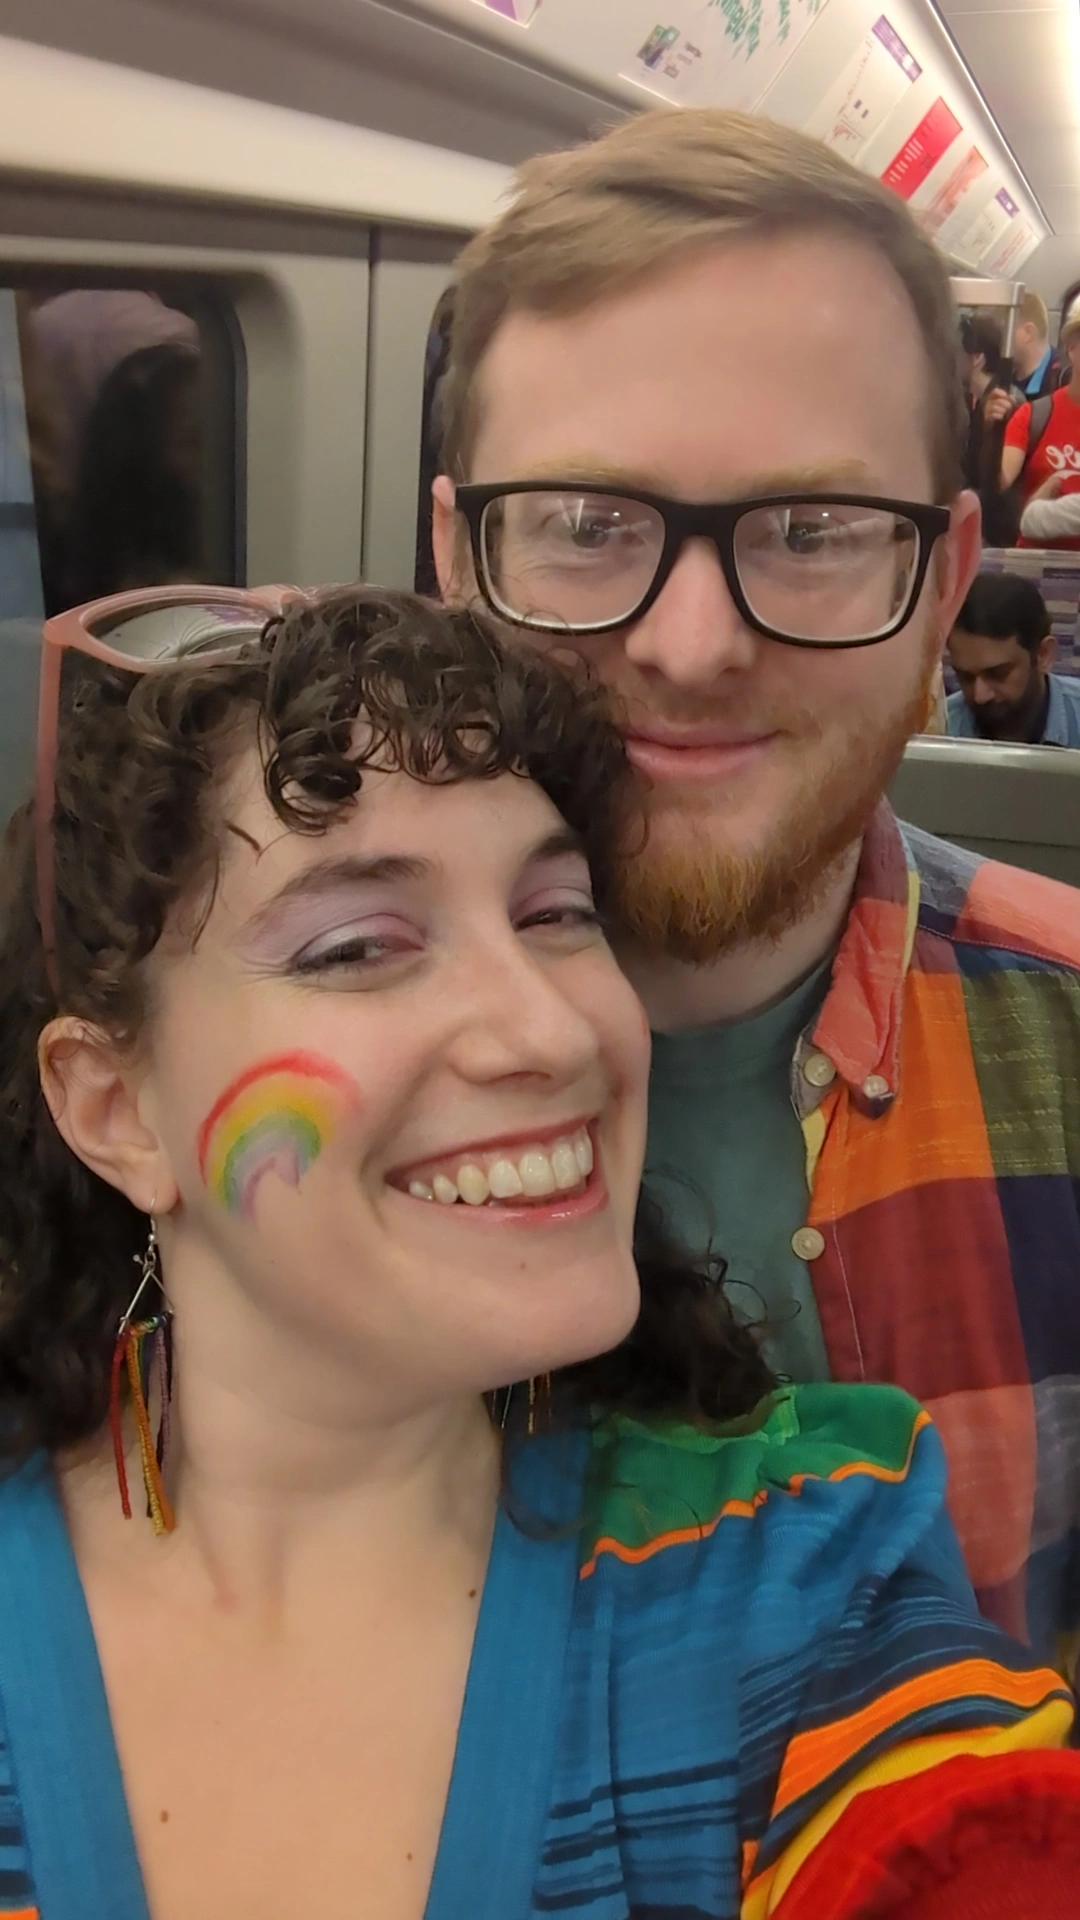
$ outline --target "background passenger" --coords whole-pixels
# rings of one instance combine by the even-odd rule
[[[157,294],[134,288],[83,288],[31,299],[28,323],[36,356],[41,366],[53,422],[53,451],[61,487],[70,493],[76,481],[86,423],[106,379],[121,360],[147,347],[178,344],[197,351],[199,343],[198,326],[187,314],[166,305]]]
[[[799,1380],[891,1380],[931,1403],[951,1462],[951,1506],[984,1610],[1074,1663],[1063,1637],[1080,1626],[1080,1130],[1080,894],[902,829],[882,799],[910,736],[925,723],[943,647],[980,561],[978,502],[961,485],[965,418],[957,370],[957,319],[943,262],[899,198],[815,141],[765,121],[713,109],[641,114],[587,147],[529,162],[503,215],[468,247],[459,269],[434,534],[444,593],[487,600],[534,645],[577,646],[619,698],[631,758],[647,789],[650,836],[622,867],[616,939],[655,1028],[648,1159],[687,1246],[702,1245],[719,1222],[737,1296],[769,1321],[773,1367]],[[800,353],[790,353],[790,314],[800,314]],[[751,364],[770,368],[765,385],[745,380]]]
[[[1011,546],[1019,529],[1020,502],[1016,492],[1001,492],[1000,477],[1005,422],[1010,412],[1023,403],[1023,395],[1011,381],[1009,368],[1002,354],[1002,325],[989,312],[962,316],[960,324],[962,363],[969,415],[964,467],[965,484],[978,493],[983,509],[983,541],[992,546]],[[991,402],[996,403],[993,417],[987,417]],[[1007,405],[996,405],[1003,399]]]
[[[1015,381],[1026,399],[1033,400],[1054,392],[1059,384],[1062,366],[1061,357],[1050,344],[1048,311],[1045,303],[1039,294],[1029,289],[1024,293],[1014,328],[1011,358]]]
[[[1080,484],[1080,315],[1071,317],[1062,328],[1062,346],[1071,370],[1069,382],[1053,394],[1046,415],[1047,399],[1026,403],[1013,414],[1006,427],[1001,472],[1003,488],[1019,483],[1025,506],[1051,478],[1060,479],[1067,493]],[[1080,549],[1080,539],[1075,532],[1064,532],[1036,540],[1022,531],[1017,544],[1069,549]]]
[[[949,640],[949,655],[961,689],[948,700],[948,730],[951,735],[1072,748],[1080,748],[1080,679],[1050,672],[1056,645],[1045,603],[1035,583],[1014,574],[986,572],[977,577],[960,611]]]
[[[645,1129],[648,1030],[600,926],[627,790],[624,750],[596,697],[526,650],[509,657],[472,618],[355,588],[295,606],[240,648],[135,674],[77,652],[60,655],[59,760],[38,777],[53,817],[23,815],[12,845],[0,962],[0,1456],[0,1778],[4,1791],[4,1896],[51,1920],[168,1920],[277,1913],[415,1920],[523,1920],[539,1912],[695,1913],[703,1920],[862,1920],[871,1907],[906,1920],[1066,1920],[1080,1872],[1080,1754],[1055,1752],[1073,1718],[1066,1687],[978,1617],[944,1510],[944,1464],[932,1426],[906,1396],[875,1387],[778,1390],[716,1284],[633,1240]],[[129,1488],[142,1484],[155,1526],[133,1520]]]
[[[199,354],[185,345],[168,344],[139,350],[119,363],[107,377],[87,420],[72,511],[72,563],[70,605],[144,585],[174,583],[192,579],[198,569],[200,474]]]

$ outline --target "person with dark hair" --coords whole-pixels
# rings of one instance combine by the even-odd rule
[[[649,1045],[642,1008],[607,947],[602,923],[619,844],[638,828],[625,751],[597,691],[527,648],[507,654],[485,624],[402,595],[357,588],[285,602],[260,633],[254,597],[204,591],[84,608],[47,629],[37,796],[9,834],[0,969],[0,1778],[4,1899],[42,1920],[171,1920],[273,1912],[402,1920],[526,1920],[537,1913],[692,1912],[705,1920],[1066,1918],[1080,1867],[1080,1755],[1060,1751],[1073,1717],[1068,1688],[978,1615],[944,1505],[944,1457],[928,1417],[894,1388],[779,1387],[713,1274],[671,1259],[639,1197]]]
[[[978,493],[983,508],[983,538],[991,546],[1010,546],[1019,527],[1019,498],[1001,491],[999,481],[1006,419],[1023,400],[1021,392],[1012,384],[1009,366],[1003,354],[1001,323],[986,310],[960,316],[961,361],[969,414],[964,463],[964,483]]]
[[[1080,680],[1050,672],[1056,644],[1043,597],[1035,583],[1016,574],[984,572],[973,582],[949,638],[949,657],[961,689],[948,699],[948,730],[951,735],[1080,749]]]
[[[107,376],[89,413],[82,442],[71,513],[71,604],[142,586],[192,579],[199,557],[200,429],[198,406],[199,351],[175,340],[143,348],[122,359]]]

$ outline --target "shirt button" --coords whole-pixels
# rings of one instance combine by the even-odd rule
[[[836,1077],[836,1068],[827,1055],[819,1051],[814,1051],[809,1054],[802,1068],[804,1078],[812,1086],[819,1089],[829,1086]]]
[[[870,1076],[864,1081],[862,1090],[866,1098],[870,1100],[878,1100],[890,1095],[891,1089],[888,1081],[880,1075],[875,1074]]]
[[[799,1259],[805,1262],[811,1262],[821,1257],[825,1249],[825,1238],[819,1230],[808,1225],[796,1231],[791,1240],[792,1250]]]

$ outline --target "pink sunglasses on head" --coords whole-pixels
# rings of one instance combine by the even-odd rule
[[[253,590],[186,585],[139,589],[95,601],[55,616],[44,623],[39,689],[35,784],[35,842],[37,901],[47,974],[54,993],[60,993],[55,951],[55,855],[53,830],[56,790],[56,762],[63,654],[75,650],[137,675],[191,656],[206,659],[228,658],[260,634],[268,620],[279,615],[291,599],[300,597],[296,589],[274,586]]]

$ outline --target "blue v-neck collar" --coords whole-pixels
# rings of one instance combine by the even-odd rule
[[[530,1442],[515,1467],[513,1494],[524,1521],[555,1522],[563,1531],[536,1537],[499,1510],[476,1634],[446,1811],[424,1920],[528,1920],[554,1761],[563,1670],[578,1570],[577,1529],[587,1442],[567,1438]],[[44,1920],[150,1920],[93,1630],[51,1467],[40,1455],[0,1484],[0,1709],[10,1746],[38,1907]]]
[[[92,1626],[51,1467],[39,1456],[0,1485],[0,1700],[24,1823],[37,1904],[44,1920],[150,1920]]]

